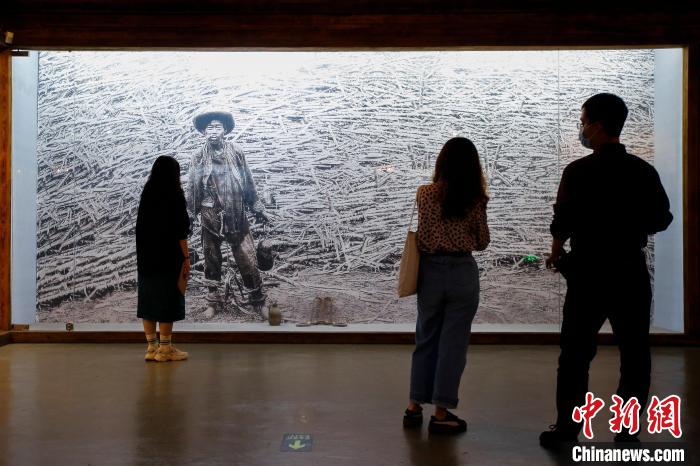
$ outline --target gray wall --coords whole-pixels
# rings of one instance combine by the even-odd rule
[[[662,49],[656,51],[655,65],[655,166],[669,197],[674,220],[667,230],[656,235],[655,246],[654,316],[653,321],[654,326],[673,331],[683,332],[683,253],[682,166],[682,87],[683,53],[682,49]]]
[[[36,236],[37,202],[36,198],[37,186],[37,94],[38,72],[38,52],[31,52],[29,57],[14,57],[12,63],[12,103],[13,107],[12,168],[12,266],[11,274],[12,286],[12,323],[29,323],[35,321],[36,296]]]

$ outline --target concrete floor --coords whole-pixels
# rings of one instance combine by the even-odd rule
[[[429,438],[425,424],[421,432],[405,432],[400,425],[407,394],[411,346],[353,346],[192,344],[182,348],[191,352],[191,360],[177,363],[146,363],[141,360],[145,345],[119,344],[11,344],[0,348],[0,465],[120,464],[363,465],[542,465],[557,464],[558,460],[537,446],[538,433],[554,420],[555,368],[558,348],[546,346],[472,346],[460,393],[461,403],[456,412],[469,421],[469,432],[454,438]],[[700,348],[655,348],[652,393],[662,397],[674,393],[682,397],[683,442],[700,436]],[[612,435],[607,431],[608,407],[617,379],[617,349],[603,346],[592,367],[591,390],[606,401],[606,409],[595,419],[596,440],[610,441]],[[312,452],[280,452],[284,433],[312,433]],[[653,436],[643,433],[642,440],[669,441],[673,438],[666,433]]]

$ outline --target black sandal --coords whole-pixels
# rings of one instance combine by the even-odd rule
[[[422,408],[419,408],[417,411],[406,409],[404,414],[403,421],[403,428],[416,428],[421,426],[423,421]]]
[[[438,420],[435,416],[431,416],[431,418],[428,429],[429,433],[434,434],[455,434],[465,432],[467,429],[467,422],[448,411],[444,420]]]

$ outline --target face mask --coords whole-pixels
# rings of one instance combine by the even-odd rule
[[[579,130],[579,140],[584,147],[590,149],[592,148],[589,137],[585,137],[583,134],[583,130],[586,126],[582,126]],[[598,131],[596,130],[597,131],[592,134],[594,134]]]
[[[581,144],[586,148],[590,149],[591,147],[590,143],[590,139],[584,136],[583,133],[583,126],[579,131],[578,137]]]

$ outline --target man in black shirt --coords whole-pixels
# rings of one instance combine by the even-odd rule
[[[556,398],[558,415],[556,425],[540,435],[540,444],[546,448],[557,448],[563,444],[576,441],[582,426],[572,420],[573,408],[585,404],[590,363],[595,356],[597,335],[605,320],[609,320],[620,351],[620,380],[616,393],[626,402],[634,396],[641,406],[639,412],[643,414],[649,392],[651,365],[649,342],[650,312],[652,294],[644,250],[649,235],[666,229],[672,220],[667,196],[654,167],[640,158],[628,153],[618,139],[629,111],[622,99],[612,94],[598,94],[588,99],[582,107],[579,130],[580,141],[587,148],[593,149],[593,153],[569,164],[563,172],[554,209],[554,217],[550,228],[553,239],[550,257],[546,261],[547,267],[556,266],[567,279],[567,292],[564,304]],[[637,437],[624,430],[615,437],[616,442],[637,442]],[[570,239],[570,252],[566,253],[563,246]]]

